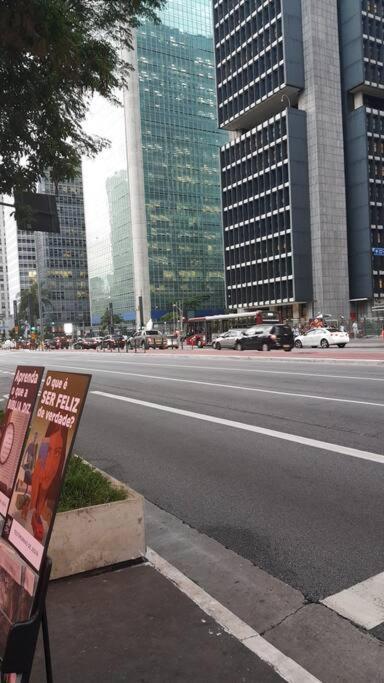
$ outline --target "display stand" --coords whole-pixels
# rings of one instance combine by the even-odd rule
[[[14,624],[10,629],[4,654],[1,660],[1,682],[6,680],[5,676],[12,673],[20,676],[21,683],[28,683],[30,678],[40,626],[42,623],[42,629],[47,683],[53,683],[49,641],[48,627],[45,603],[52,563],[49,557],[47,557],[41,570],[39,584],[35,599],[34,606],[31,618],[27,621]]]

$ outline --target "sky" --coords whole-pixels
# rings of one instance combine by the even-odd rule
[[[87,235],[88,244],[92,244],[98,237],[105,236],[109,229],[108,203],[105,183],[106,179],[117,171],[126,168],[126,157],[123,107],[114,106],[99,96],[95,96],[92,101],[87,119],[84,127],[87,132],[104,137],[110,140],[110,146],[99,154],[93,159],[83,159],[83,173],[84,195]]]

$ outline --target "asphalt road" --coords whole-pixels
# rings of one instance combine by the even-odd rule
[[[149,500],[304,593],[311,600],[318,600],[384,571],[382,532],[384,524],[384,459],[376,463],[369,454],[383,455],[384,362],[327,363],[326,351],[311,362],[300,361],[300,356],[272,360],[263,353],[250,360],[241,356],[211,355],[203,352],[118,354],[83,352],[5,352],[0,354],[0,372],[12,372],[16,364],[40,363],[52,368],[89,372],[94,376],[76,443],[77,453],[137,489]],[[9,389],[10,374],[0,374],[1,395]],[[297,440],[287,440],[287,434],[297,436]]]

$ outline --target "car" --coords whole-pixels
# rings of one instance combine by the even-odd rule
[[[15,349],[16,347],[16,342],[12,339],[7,339],[3,342],[2,347],[2,348],[6,350],[11,349]]]
[[[166,336],[167,348],[179,348],[179,339],[178,335],[174,334],[172,335],[168,335]]]
[[[247,328],[233,328],[215,338],[212,343],[212,347],[220,351],[222,348],[235,349],[238,340],[247,332]]]
[[[277,349],[282,349],[287,352],[291,351],[294,345],[294,338],[292,330],[288,324],[276,323],[272,325],[259,325],[249,328],[237,341],[235,346],[236,350],[242,351],[248,349],[256,349],[259,351]]]
[[[73,344],[73,348],[77,350],[81,349],[86,350],[93,349],[97,349],[100,343],[97,337],[85,337],[83,338],[78,338]]]
[[[150,348],[157,349],[155,348],[163,349],[167,348],[167,337],[158,330],[141,330],[143,331],[138,331],[132,336],[127,340],[128,348]]]
[[[335,328],[329,328],[317,328],[311,329],[305,334],[297,336],[294,343],[296,348],[303,348],[307,347],[315,348],[319,347],[323,348],[327,348],[332,345],[335,345],[343,349],[350,340],[348,333],[340,331]]]
[[[108,335],[104,337],[99,341],[98,345],[103,349],[107,349],[111,350],[116,349],[124,349],[125,347],[126,339],[124,335],[118,334],[113,335]]]
[[[200,333],[193,333],[186,336],[185,339],[186,344],[192,346],[196,346],[199,348],[206,346],[206,335],[203,333],[198,332]]]

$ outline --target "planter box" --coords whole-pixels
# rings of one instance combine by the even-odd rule
[[[142,557],[145,553],[144,503],[143,496],[103,472],[102,473],[113,485],[127,489],[127,498],[124,500],[57,513],[48,552],[53,562],[51,580]]]

